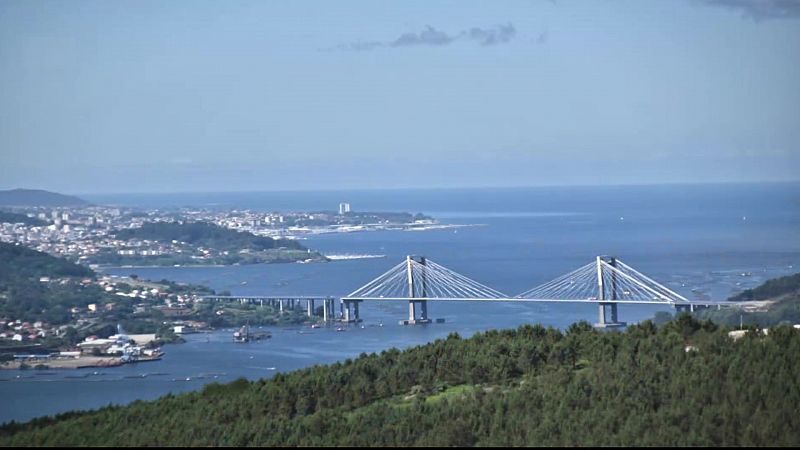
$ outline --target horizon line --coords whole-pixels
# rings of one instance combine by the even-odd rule
[[[139,191],[83,192],[69,193],[69,195],[138,195],[191,194],[276,193],[315,193],[332,192],[417,191],[479,190],[494,189],[503,190],[549,188],[585,188],[642,187],[665,186],[699,186],[724,185],[792,184],[800,183],[800,179],[787,179],[783,180],[758,180],[734,181],[650,182],[642,182],[603,184],[590,183],[582,184],[550,184],[528,185],[491,185],[431,186],[413,187],[409,186],[397,187],[375,187],[357,188],[347,187],[328,189],[315,188],[307,189],[288,189],[284,188],[272,189],[243,189],[221,190],[205,190],[189,191],[185,190],[165,191]]]
[[[1,191],[10,191],[18,189],[47,191],[65,195],[79,196],[83,195],[92,196],[117,195],[127,196],[134,195],[163,195],[167,194],[176,195],[214,194],[257,193],[315,193],[334,192],[415,191],[486,190],[490,189],[505,190],[551,188],[600,188],[633,187],[677,186],[745,185],[780,184],[795,184],[800,183],[800,179],[785,179],[781,180],[705,181],[642,182],[599,184],[595,183],[567,184],[511,185],[478,185],[470,186],[466,185],[454,186],[427,186],[413,187],[409,186],[397,187],[376,187],[356,188],[348,187],[328,189],[315,188],[307,189],[288,189],[284,188],[274,189],[244,189],[222,190],[198,190],[194,191],[182,190],[166,191],[162,190],[146,191],[109,191],[105,192],[95,191],[71,192],[35,187],[12,187],[0,190]]]

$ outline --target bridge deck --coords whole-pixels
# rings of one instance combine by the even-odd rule
[[[459,301],[507,302],[519,302],[562,303],[566,302],[575,303],[587,303],[592,304],[607,303],[630,304],[656,304],[674,306],[672,305],[730,306],[734,306],[738,304],[731,302],[709,301],[671,302],[661,300],[644,301],[640,300],[607,299],[605,300],[589,299],[541,299],[519,298],[510,297],[508,298],[447,298],[433,297],[429,298],[421,297],[417,298],[403,297],[343,297],[342,301],[448,301],[452,302]]]
[[[711,306],[744,306],[743,302],[711,301],[670,302],[659,300],[646,301],[638,300],[609,299],[605,300],[587,299],[536,299],[508,297],[504,298],[465,298],[419,297],[415,298],[405,297],[345,297],[314,295],[255,296],[251,295],[235,296],[237,295],[225,296],[210,295],[199,297],[204,300],[312,300],[340,298],[345,301],[434,301],[457,302],[461,301],[476,302],[506,302],[529,303],[578,303],[597,304],[602,303],[667,305],[672,306],[678,305]]]

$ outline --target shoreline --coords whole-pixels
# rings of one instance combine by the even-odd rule
[[[130,361],[123,361],[121,357],[113,356],[82,356],[75,358],[66,358],[44,359],[32,361],[12,361],[0,363],[0,370],[24,370],[28,371],[69,370],[89,368],[100,368],[117,367],[128,364],[133,364],[141,362],[161,361],[163,354],[151,357],[143,357]],[[27,364],[30,368],[22,369],[21,367],[23,363]],[[35,368],[40,365],[47,367],[42,368]]]
[[[330,262],[325,260],[304,262],[304,260],[298,260],[294,261],[268,262],[258,262],[243,264],[239,263],[231,264],[189,264],[185,265],[181,264],[177,265],[114,265],[104,266],[106,265],[91,267],[95,270],[101,271],[105,269],[117,269],[158,268],[204,268],[211,267],[218,268],[255,265],[264,264],[278,264],[313,263],[320,262],[318,263]]]

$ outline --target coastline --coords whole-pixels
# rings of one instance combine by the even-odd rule
[[[163,354],[152,357],[142,357],[135,360],[127,361],[123,361],[121,357],[111,356],[85,356],[66,358],[44,359],[30,362],[20,361],[12,361],[0,363],[0,370],[21,370],[23,362],[30,367],[24,370],[38,371],[43,370],[79,369],[88,368],[101,368],[114,367],[141,362],[147,362],[156,361],[162,359]],[[40,365],[44,368],[35,368]]]
[[[105,265],[93,267],[93,269],[100,271],[107,269],[134,269],[143,268],[147,269],[152,268],[161,268],[170,267],[189,268],[220,267],[229,267],[234,265],[216,264],[194,264],[192,265]]]

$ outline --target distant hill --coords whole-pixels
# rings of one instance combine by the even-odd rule
[[[761,285],[755,288],[746,290],[728,299],[730,301],[747,301],[772,299],[787,294],[795,294],[800,293],[800,273],[796,274],[768,280]]]
[[[115,234],[117,238],[126,240],[131,239],[138,239],[168,242],[175,240],[191,244],[223,250],[237,251],[242,249],[265,250],[281,248],[300,250],[306,250],[299,242],[287,239],[273,239],[269,237],[256,236],[248,232],[240,232],[204,222],[146,222],[139,228],[120,230]]]
[[[88,202],[75,196],[71,196],[43,190],[27,189],[14,189],[10,190],[0,191],[0,205],[7,206],[45,206],[54,207],[75,206],[88,205]]]
[[[84,308],[91,303],[104,303],[111,295],[106,293],[97,285],[84,286],[77,281],[84,278],[95,278],[95,274],[91,269],[60,258],[19,245],[0,242],[0,318],[21,320],[29,322],[42,321],[52,324],[65,324],[71,321],[70,309],[74,307]],[[44,277],[60,281],[51,283],[39,281]],[[72,279],[72,282],[62,283],[62,278]]]
[[[40,277],[94,277],[95,273],[91,269],[60,258],[19,245],[0,242],[0,290],[13,279],[36,280]]]
[[[752,289],[746,290],[728,299],[733,302],[742,301],[771,301],[769,305],[754,311],[743,310],[738,308],[724,308],[720,310],[710,309],[703,309],[694,312],[694,316],[703,320],[711,320],[715,323],[731,326],[737,326],[741,324],[763,327],[770,327],[783,324],[788,324],[792,325],[800,323],[800,273],[771,279]]]

